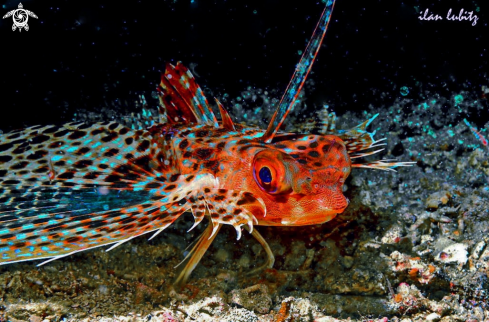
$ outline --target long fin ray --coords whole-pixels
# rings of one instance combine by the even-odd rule
[[[293,109],[299,96],[300,92],[311,69],[320,48],[330,20],[335,1],[333,0],[328,0],[325,8],[310,40],[299,63],[296,67],[294,74],[274,114],[266,131],[262,137],[262,140],[267,143],[270,143],[277,132],[280,128],[289,112]]]
[[[396,172],[395,168],[399,167],[412,166],[418,162],[390,162],[395,160],[379,160],[377,161],[354,164],[351,165],[352,168],[365,168],[383,170]]]

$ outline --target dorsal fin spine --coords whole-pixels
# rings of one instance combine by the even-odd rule
[[[327,29],[335,2],[334,0],[328,0],[328,1],[319,21],[300,61],[296,67],[295,71],[291,80],[289,83],[276,111],[273,116],[267,129],[262,138],[263,142],[270,143],[275,135],[282,125],[287,115],[293,108],[297,102],[297,99],[311,69],[316,57]]]
[[[215,100],[219,108],[222,120],[222,124],[223,128],[227,129],[231,131],[236,131],[234,124],[227,111],[226,110],[217,98],[215,98]]]

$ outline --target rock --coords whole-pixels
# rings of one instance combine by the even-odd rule
[[[440,253],[435,256],[435,260],[444,263],[449,263],[456,262],[463,266],[468,260],[467,253],[468,255],[467,249],[467,245],[461,243],[457,243],[449,246],[443,249]]]
[[[426,204],[426,208],[431,209],[438,209],[439,205],[442,204],[444,205],[448,203],[449,199],[451,198],[451,194],[447,191],[441,191],[432,194],[428,197],[425,203]]]
[[[252,286],[245,289],[237,290],[233,290],[230,295],[230,302],[241,306],[249,310],[251,310],[261,314],[265,314],[269,312],[272,305],[272,300],[269,294],[268,287],[264,284],[257,284]]]
[[[428,315],[427,315],[425,319],[427,320],[425,321],[431,321],[435,322],[440,320],[441,316],[436,313],[432,313]]]

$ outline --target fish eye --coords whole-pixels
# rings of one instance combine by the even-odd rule
[[[259,171],[259,176],[262,183],[266,184],[270,184],[272,180],[272,175],[270,170],[268,167],[264,166]]]
[[[255,181],[260,188],[262,190],[270,194],[279,194],[290,193],[292,189],[286,178],[287,168],[284,161],[284,157],[280,151],[268,150],[258,152],[253,161],[253,174]]]

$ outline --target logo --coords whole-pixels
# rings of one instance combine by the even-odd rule
[[[27,23],[28,22],[28,18],[29,16],[37,19],[38,17],[31,11],[23,9],[23,5],[19,2],[18,8],[9,12],[3,16],[3,19],[7,18],[11,16],[12,16],[13,20],[12,30],[14,31],[18,28],[19,32],[24,28],[27,32],[29,29],[29,27]]]

